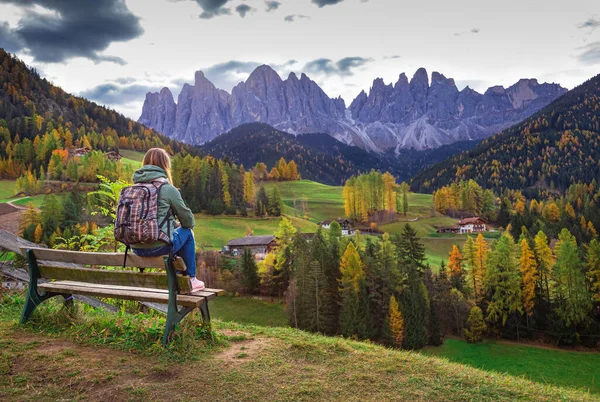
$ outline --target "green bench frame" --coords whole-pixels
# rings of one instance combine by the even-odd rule
[[[64,296],[66,306],[72,306],[72,294],[167,304],[167,317],[162,343],[166,346],[171,339],[176,325],[195,309],[199,307],[204,323],[210,323],[208,301],[225,292],[220,289],[211,289],[190,293],[191,285],[188,276],[177,275],[177,271],[169,257],[141,257],[128,254],[126,267],[139,268],[140,272],[129,270],[114,271],[95,268],[97,266],[123,266],[124,254],[118,253],[96,253],[55,250],[40,248],[23,248],[22,252],[26,256],[30,279],[27,296],[21,317],[21,324],[26,323],[38,305],[55,296]],[[144,268],[164,268],[165,273],[145,273]],[[55,281],[41,283],[43,279]]]

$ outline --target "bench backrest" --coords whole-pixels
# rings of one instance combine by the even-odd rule
[[[73,281],[107,285],[168,290],[168,280],[166,272],[139,272],[132,270],[123,270],[124,253],[100,253],[69,251],[40,248],[24,248],[20,250],[27,256],[27,250],[35,256],[41,279],[54,280]],[[165,257],[141,257],[128,252],[126,267],[145,268],[165,268]],[[191,288],[189,277],[177,275],[178,289],[182,292],[189,292]],[[98,267],[120,267],[120,270],[103,269]]]

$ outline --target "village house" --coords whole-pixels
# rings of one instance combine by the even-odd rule
[[[472,217],[470,218],[465,218],[459,221],[456,226],[448,227],[444,227],[437,229],[437,233],[460,233],[458,234],[472,233],[485,232],[487,229],[487,221],[479,217]]]
[[[355,234],[355,230],[353,227],[352,223],[347,219],[335,219],[340,226],[342,231],[342,235],[345,236],[351,236]],[[329,230],[331,223],[335,220],[324,220],[324,221],[317,223],[324,229]]]
[[[230,240],[222,250],[223,254],[235,256],[241,256],[245,249],[249,249],[256,258],[263,258],[278,245],[275,236],[271,235],[263,236],[256,236],[250,235],[245,237]]]

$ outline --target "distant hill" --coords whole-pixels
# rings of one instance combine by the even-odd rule
[[[504,189],[521,189],[540,186],[565,190],[570,184],[580,182],[589,183],[600,178],[600,93],[600,74],[562,96],[530,118],[484,141],[472,150],[459,154],[431,167],[416,175],[412,181],[412,188],[421,192],[429,192],[455,181],[473,179],[485,187],[497,190]]]
[[[10,140],[17,143],[27,139],[33,140],[37,135],[42,135],[50,127],[58,130],[60,137],[69,129],[74,143],[86,133],[92,140],[94,149],[107,151],[121,147],[143,151],[153,146],[170,147],[173,152],[188,151],[186,152],[198,153],[193,147],[168,138],[114,111],[83,98],[71,95],[40,76],[36,70],[27,66],[24,62],[0,48],[0,129],[7,128],[10,136]],[[32,162],[27,155],[17,155],[26,164]],[[14,157],[6,154],[6,149],[0,149],[0,158]],[[8,142],[6,137],[0,135],[0,144]]]
[[[360,148],[347,145],[326,134],[307,134],[295,136],[276,129],[266,124],[258,123],[248,123],[240,126],[218,137],[201,147],[202,151],[217,158],[227,158],[236,163],[242,164],[247,168],[253,166],[258,162],[264,162],[271,167],[282,157],[288,160],[295,160],[303,178],[333,185],[343,184],[350,176],[373,169],[392,172],[399,180],[407,180],[412,175],[433,163],[440,161],[451,155],[474,146],[475,142],[469,141],[457,143],[431,150],[422,151],[404,150],[397,156],[393,154],[377,154],[368,152]]]

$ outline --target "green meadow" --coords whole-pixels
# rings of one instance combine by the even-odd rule
[[[446,358],[454,362],[465,364],[479,369],[506,374],[531,380],[535,382],[579,389],[600,395],[600,353],[584,353],[550,349],[492,341],[470,344],[463,340],[447,339],[441,347],[426,347],[423,353],[429,355]]]

